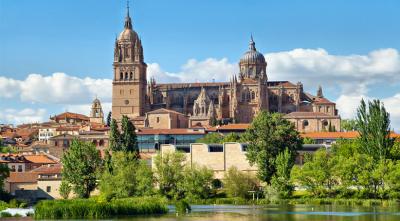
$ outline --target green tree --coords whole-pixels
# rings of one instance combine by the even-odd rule
[[[357,110],[357,122],[358,130],[360,134],[359,138],[362,149],[367,154],[373,157],[375,161],[386,159],[390,156],[390,152],[393,145],[394,140],[390,138],[390,118],[389,114],[386,110],[382,103],[378,100],[368,101],[368,109],[364,100],[362,100],[360,105]]]
[[[149,196],[154,194],[154,175],[151,169],[151,166],[144,160],[140,160],[136,171],[136,185],[135,196]]]
[[[221,143],[230,142],[238,142],[242,139],[241,138],[240,134],[236,133],[232,133],[234,132],[230,133],[224,136]]]
[[[124,115],[121,122],[122,126],[121,143],[121,147],[122,151],[127,152],[131,152],[135,153],[137,158],[139,158],[139,151],[137,143],[137,138],[135,130],[136,130],[135,127],[128,117]]]
[[[63,199],[68,199],[70,193],[72,189],[70,184],[64,180],[61,183],[60,187],[59,188],[59,193]]]
[[[96,186],[97,173],[97,169],[101,166],[101,160],[99,152],[93,144],[89,142],[85,142],[77,140],[73,140],[71,145],[68,151],[63,155],[62,160],[63,167],[62,176],[64,180],[72,185],[74,191],[79,197],[83,198],[87,198],[90,196],[90,192],[94,190]]]
[[[228,196],[232,197],[236,197],[247,198],[249,195],[249,191],[255,191],[257,188],[257,179],[253,176],[250,174],[239,171],[236,167],[230,167],[227,172],[226,172],[223,180],[224,188]]]
[[[250,126],[243,135],[243,140],[249,143],[246,156],[250,163],[259,166],[258,174],[259,179],[269,184],[273,175],[276,173],[276,167],[274,162],[276,157],[288,147],[291,156],[291,160],[294,161],[296,155],[296,151],[302,147],[302,140],[292,123],[283,118],[281,114],[262,111],[259,113]]]
[[[341,121],[341,127],[343,131],[356,131],[358,129],[357,126],[357,121],[353,119],[344,119],[342,120]]]
[[[315,140],[309,137],[305,137],[304,139],[303,137],[303,143],[306,144],[315,144]]]
[[[103,171],[100,182],[100,189],[101,193],[107,196],[115,197],[120,198],[133,196],[135,192],[136,180],[135,172],[137,167],[136,156],[132,153],[127,153],[120,151],[116,151],[118,152],[113,152],[111,159],[111,171],[107,169]]]
[[[333,167],[335,163],[330,153],[324,149],[319,149],[321,150],[316,151],[311,160],[308,161],[302,166],[295,165],[291,172],[291,178],[294,183],[305,188],[315,196],[320,196],[324,194],[326,188],[331,190],[335,183],[335,180],[332,175]]]
[[[0,192],[2,192],[4,187],[4,183],[5,179],[9,176],[10,170],[9,172],[9,168],[7,164],[0,164]]]
[[[185,197],[192,199],[204,199],[209,197],[211,190],[211,185],[213,178],[213,171],[205,167],[201,167],[194,165],[191,167],[187,166],[184,170],[183,175],[183,180],[179,183],[181,188],[185,193]]]
[[[222,142],[223,138],[223,136],[221,134],[217,133],[209,133],[207,134],[202,138],[197,139],[196,142],[197,143],[214,144],[218,144]]]
[[[114,119],[111,120],[109,139],[109,149],[113,151],[120,151],[122,150],[121,139],[121,135],[119,130],[118,127],[117,121]]]
[[[112,117],[112,113],[110,110],[107,116],[106,123],[106,124],[109,128],[111,125]]]
[[[159,191],[161,195],[165,196],[170,199],[180,199],[184,197],[184,191],[180,188],[179,183],[183,180],[184,176],[183,174],[185,157],[183,153],[177,152],[167,153],[159,154],[155,157],[154,162],[155,167],[154,168],[154,173],[156,181],[159,186]]]
[[[279,153],[275,161],[276,168],[276,172],[271,181],[272,186],[279,194],[280,198],[287,198],[291,196],[292,192],[294,189],[294,187],[291,181],[290,176],[291,170],[294,164],[294,162],[290,153],[288,149],[287,149],[283,152]]]

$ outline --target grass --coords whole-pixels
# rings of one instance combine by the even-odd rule
[[[160,214],[168,212],[167,204],[165,200],[153,197],[141,197],[139,198],[130,198],[116,199],[109,202],[100,202],[93,199],[83,199],[61,200],[48,200],[39,202],[36,206],[34,217],[36,219],[91,219],[106,218],[116,216],[137,215],[156,214]]]

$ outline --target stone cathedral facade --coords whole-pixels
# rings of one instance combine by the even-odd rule
[[[147,66],[144,60],[143,49],[141,40],[133,28],[128,9],[124,24],[124,29],[115,41],[114,56],[114,70],[112,96],[112,117],[118,121],[126,114],[137,127],[144,127],[147,112],[163,108],[181,113],[190,118],[188,127],[199,126],[208,126],[214,120],[236,123],[250,123],[255,116],[262,110],[283,113],[285,117],[294,123],[299,131],[307,132],[328,130],[328,128],[340,129],[340,118],[335,104],[324,97],[320,86],[315,96],[304,91],[302,83],[292,83],[288,81],[269,81],[267,74],[267,63],[262,53],[258,52],[253,38],[250,39],[248,51],[243,54],[239,62],[239,73],[224,73],[232,76],[228,82],[198,83],[176,83],[160,84],[153,78],[148,80],[146,71]]]

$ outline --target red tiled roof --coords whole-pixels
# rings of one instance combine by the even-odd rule
[[[39,174],[60,174],[62,171],[62,165],[60,164],[56,164],[52,165],[43,165],[31,171]]]
[[[316,104],[334,104],[336,103],[332,102],[327,99],[323,97],[319,98],[320,97],[316,97],[315,100],[312,101]]]
[[[7,178],[7,182],[10,183],[36,183],[38,178],[38,174],[34,172],[10,172],[10,176]]]
[[[57,131],[77,131],[81,128],[79,127],[65,127],[59,126],[61,127],[57,127],[56,130]]]
[[[149,114],[153,114],[172,113],[180,115],[185,115],[181,113],[173,110],[162,108],[159,109],[154,110],[146,113]]]
[[[336,116],[332,116],[324,113],[316,112],[292,112],[283,116],[285,117],[283,118],[287,118],[310,117],[338,117]]]
[[[240,123],[236,124],[232,124],[222,125],[218,127],[215,128],[220,131],[227,130],[245,130],[251,125],[249,124],[241,123],[241,124]]]
[[[54,120],[57,119],[63,119],[67,118],[78,119],[86,121],[89,121],[89,117],[85,115],[69,112],[65,112],[63,113],[62,113],[58,115],[51,117],[50,119]]]
[[[203,134],[205,133],[203,130],[199,131],[183,128],[171,129],[145,129],[143,128],[139,130],[137,134],[142,135],[162,134],[168,135],[169,134]]]
[[[53,160],[44,155],[26,155],[24,156],[26,160],[32,162],[32,163],[43,164],[53,164],[57,163]]]

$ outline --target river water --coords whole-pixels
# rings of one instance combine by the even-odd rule
[[[173,221],[177,220],[182,221],[269,221],[382,221],[400,221],[400,207],[372,207],[350,206],[337,206],[327,205],[315,206],[307,205],[263,206],[245,206],[223,205],[192,205],[192,212],[184,215],[177,216],[173,207],[170,207],[170,212],[164,215],[121,217],[117,218],[105,219],[111,221]],[[21,220],[32,220],[27,217]],[[27,212],[25,210],[21,212]]]
[[[290,221],[376,221],[380,220],[385,221],[400,221],[400,207],[367,207],[333,206],[329,205],[319,206],[298,205],[292,206],[245,206],[217,205],[213,206],[208,205],[194,206],[192,208],[192,212],[183,216],[177,216],[172,207],[169,214],[158,216],[119,218],[118,220],[135,221],[172,221],[176,220],[189,221],[207,221],[211,220],[220,221]]]

